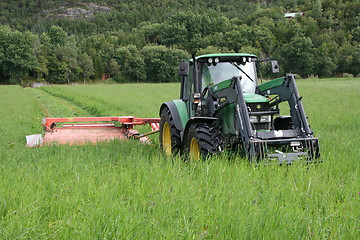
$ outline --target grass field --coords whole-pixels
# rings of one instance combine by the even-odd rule
[[[237,158],[229,160],[222,156],[198,163],[184,162],[176,157],[167,157],[159,150],[157,137],[152,137],[154,145],[146,145],[133,141],[71,147],[67,146],[56,146],[25,149],[25,135],[42,133],[41,118],[46,117],[97,116],[111,116],[134,115],[138,117],[158,117],[160,103],[179,97],[179,84],[142,84],[55,86],[32,89],[15,86],[0,86],[0,239],[225,239],[360,239],[360,79],[308,79],[297,82],[311,126],[320,140],[323,163],[318,165],[266,166],[257,167],[247,163],[245,159]]]

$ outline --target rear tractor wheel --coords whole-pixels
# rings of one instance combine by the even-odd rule
[[[217,154],[223,150],[223,138],[221,132],[216,128],[210,125],[206,124],[193,124],[189,129],[187,137],[185,137],[185,148],[190,161],[198,161],[206,159],[206,157]]]
[[[181,141],[180,132],[175,126],[173,118],[170,111],[166,106],[161,112],[160,129],[159,139],[160,143],[160,148],[168,155],[174,154],[178,153],[181,149]]]

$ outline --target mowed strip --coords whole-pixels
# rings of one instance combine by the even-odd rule
[[[109,111],[109,110],[114,108],[113,104],[106,102],[101,99],[96,98],[90,93],[81,94],[81,89],[84,87],[80,85],[80,88],[76,88],[74,89],[79,89],[80,93],[71,91],[78,86],[52,86],[50,87],[43,87],[42,90],[47,93],[53,96],[60,98],[82,108],[90,114],[94,116],[102,116],[119,115]],[[122,115],[124,114],[119,114]]]
[[[69,117],[88,116],[92,115],[87,111],[81,107],[71,102],[66,100],[63,98],[52,95],[44,91],[40,88],[29,88],[25,89],[32,94],[36,100],[36,101],[43,112],[45,117]]]
[[[41,88],[45,91],[51,94],[65,99],[82,107],[95,116],[126,116],[149,117],[159,117],[159,109],[162,103],[174,99],[178,98],[179,92],[180,84],[176,83],[158,84],[153,84],[145,83],[143,84],[123,84],[101,85],[60,85],[45,87]]]

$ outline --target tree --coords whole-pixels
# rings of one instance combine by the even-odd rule
[[[94,66],[93,62],[91,58],[88,54],[84,53],[82,54],[80,54],[78,60],[79,67],[81,70],[82,75],[84,84],[91,76],[93,76],[94,72]]]
[[[118,60],[120,70],[120,74],[121,76],[117,79],[123,82],[140,82],[146,80],[145,65],[144,60],[142,55],[140,51],[138,50],[136,46],[132,45],[127,45],[129,46],[119,48],[115,50],[114,58]]]
[[[58,45],[63,46],[67,44],[68,42],[69,37],[68,35],[61,27],[57,26],[51,26],[47,34],[49,36],[50,40],[50,44],[51,44],[54,46]]]
[[[319,28],[316,20],[313,18],[309,16],[305,16],[300,19],[301,25],[303,27],[304,35],[313,39],[316,38],[316,35],[319,34]]]
[[[48,32],[43,34],[40,39],[43,45],[46,56],[47,62],[47,67],[49,71],[48,77],[49,77],[48,81],[54,83],[69,83],[75,81],[78,77],[80,73],[83,73],[83,69],[78,67],[78,49],[76,45],[76,41],[74,35],[69,35],[60,27],[56,26],[52,26]]]
[[[179,62],[183,59],[191,57],[184,51],[179,49],[172,48],[168,48],[164,46],[154,46],[150,45],[144,47],[141,51],[142,55],[144,56],[145,70],[147,78],[146,79],[147,82],[174,82],[178,81],[178,74],[177,76]]]
[[[119,76],[118,76],[120,72],[120,67],[117,61],[115,60],[117,59],[111,59],[109,63],[109,72],[112,78],[117,79],[118,79]]]
[[[311,39],[306,37],[295,37],[289,43],[282,45],[280,52],[279,57],[281,61],[281,64],[286,72],[290,72],[298,74],[303,77],[307,77],[309,75],[313,73],[314,69],[315,62],[314,51],[313,45]]]
[[[296,37],[303,37],[304,35],[304,30],[302,26],[295,20],[297,19],[283,19],[277,23],[273,34],[276,36],[279,47],[280,46],[287,43]]]
[[[218,42],[219,46],[226,47],[230,49],[232,49],[236,52],[237,52],[244,46],[251,46],[252,42],[253,36],[251,28],[247,25],[243,24],[237,28],[227,32],[223,34],[222,40],[218,38]]]
[[[198,55],[202,55],[214,53],[230,53],[235,51],[231,50],[230,50],[226,48],[222,47],[212,46],[210,45],[205,48],[201,49],[197,52]]]
[[[227,19],[221,16],[215,15],[215,14],[211,16],[207,14],[197,14],[190,12],[180,12],[173,15],[166,19],[164,23],[161,26],[161,31],[159,37],[159,42],[167,46],[172,46],[181,48],[192,54],[196,54],[199,49],[207,47],[210,43],[206,37],[209,35],[228,30],[230,23]]]
[[[335,41],[327,40],[328,41],[324,41],[321,45],[316,48],[315,53],[317,57],[316,58],[314,73],[321,77],[327,77],[331,76],[337,71],[338,67],[338,63],[339,59],[337,59],[339,46],[338,45]]]
[[[140,31],[144,34],[145,38],[148,43],[157,44],[159,43],[159,37],[161,33],[162,25],[158,23],[150,24],[152,23],[147,22],[142,24],[141,25]]]
[[[7,26],[0,26],[0,43],[2,47],[2,51],[0,53],[0,62],[2,70],[2,75],[6,77],[11,83],[16,84],[24,84],[29,75],[35,68],[37,64],[37,59],[35,58],[34,45],[37,39],[36,35],[29,32],[25,32],[13,31]]]
[[[8,75],[4,68],[4,63],[5,65],[6,59],[5,60],[6,53],[5,52],[7,47],[9,44],[9,37],[11,33],[11,30],[9,26],[4,26],[0,25],[0,46],[2,46],[0,49],[0,72],[3,79],[0,79],[1,82],[1,80],[5,81]]]
[[[151,66],[145,66],[142,50],[147,45],[162,45],[170,49],[179,49],[197,55],[205,52],[254,51],[260,57],[269,57],[278,56],[287,71],[301,70],[293,63],[300,64],[302,72],[311,72],[320,76],[333,76],[346,72],[354,75],[359,74],[359,51],[358,47],[360,39],[360,4],[359,0],[295,0],[201,1],[148,1],[145,5],[143,1],[107,1],[96,9],[86,1],[73,0],[64,5],[62,1],[26,0],[17,1],[4,0],[0,2],[0,82],[24,83],[29,80],[71,82],[79,77],[85,81],[92,77],[100,78],[103,73],[116,71],[117,63],[119,68],[118,81],[146,81]],[[60,18],[58,9],[65,10],[72,7],[93,9],[93,16],[88,18],[79,16],[75,17],[65,14]],[[294,53],[296,46],[306,50],[301,58],[293,59],[293,54],[286,54],[289,50]],[[284,13],[304,11],[305,16],[289,19],[284,17]],[[313,67],[307,65],[302,59],[313,59]],[[301,43],[297,39],[305,39],[305,43]],[[155,64],[162,65],[163,60]]]
[[[78,70],[77,55],[76,49],[72,48],[68,46],[63,47],[57,46],[59,47],[56,47],[50,59],[50,68],[51,72],[50,76],[51,78],[50,80],[55,83],[69,83],[77,79]]]
[[[84,41],[80,47],[82,52],[86,52],[93,59],[95,74],[95,76],[100,77],[104,73],[109,72],[109,65],[110,61],[115,55],[115,46],[119,38],[105,35],[106,34],[97,34],[89,37]]]
[[[263,27],[259,27],[255,26],[253,30],[253,36],[252,38],[254,41],[252,46],[262,50],[266,55],[268,57],[271,55],[272,51],[276,44],[276,38],[268,28]]]
[[[342,73],[349,73],[355,75],[356,75],[360,74],[360,67],[359,69],[360,63],[360,45],[354,46],[347,42],[339,49],[340,55],[342,58],[340,62],[339,60],[339,71]]]
[[[48,74],[49,72],[47,67],[48,61],[46,54],[46,47],[43,45],[42,45],[40,37],[38,38],[37,38],[33,45],[34,49],[34,55],[37,61],[36,60],[36,65],[34,71],[34,76],[36,79],[36,81],[44,81],[44,79]]]

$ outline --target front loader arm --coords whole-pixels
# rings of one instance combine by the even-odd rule
[[[303,137],[309,136],[310,137],[313,133],[309,126],[303,105],[301,100],[302,98],[299,94],[295,81],[295,75],[289,73],[286,77],[277,79],[261,85],[257,87],[257,93],[263,95],[278,95],[280,100],[279,99],[278,103],[286,101],[288,102],[290,108],[290,112],[293,122],[294,126]]]
[[[210,85],[208,88],[208,95],[206,103],[206,115],[216,117],[218,112],[230,104],[234,104],[235,108],[235,126],[237,138],[241,139],[242,144],[246,152],[249,153],[250,149],[250,141],[254,136],[254,132],[251,125],[249,115],[248,108],[241,87],[241,76],[234,76],[231,80],[230,84],[217,92],[213,92]],[[227,99],[222,102],[221,99]]]
[[[241,87],[240,77],[234,77],[233,83],[236,91],[237,99],[236,106],[235,104],[236,110],[236,122],[237,122],[236,126],[236,130],[240,133],[244,149],[248,152],[249,148],[250,139],[254,137],[254,133],[252,129],[250,121],[249,114],[243,93]]]

